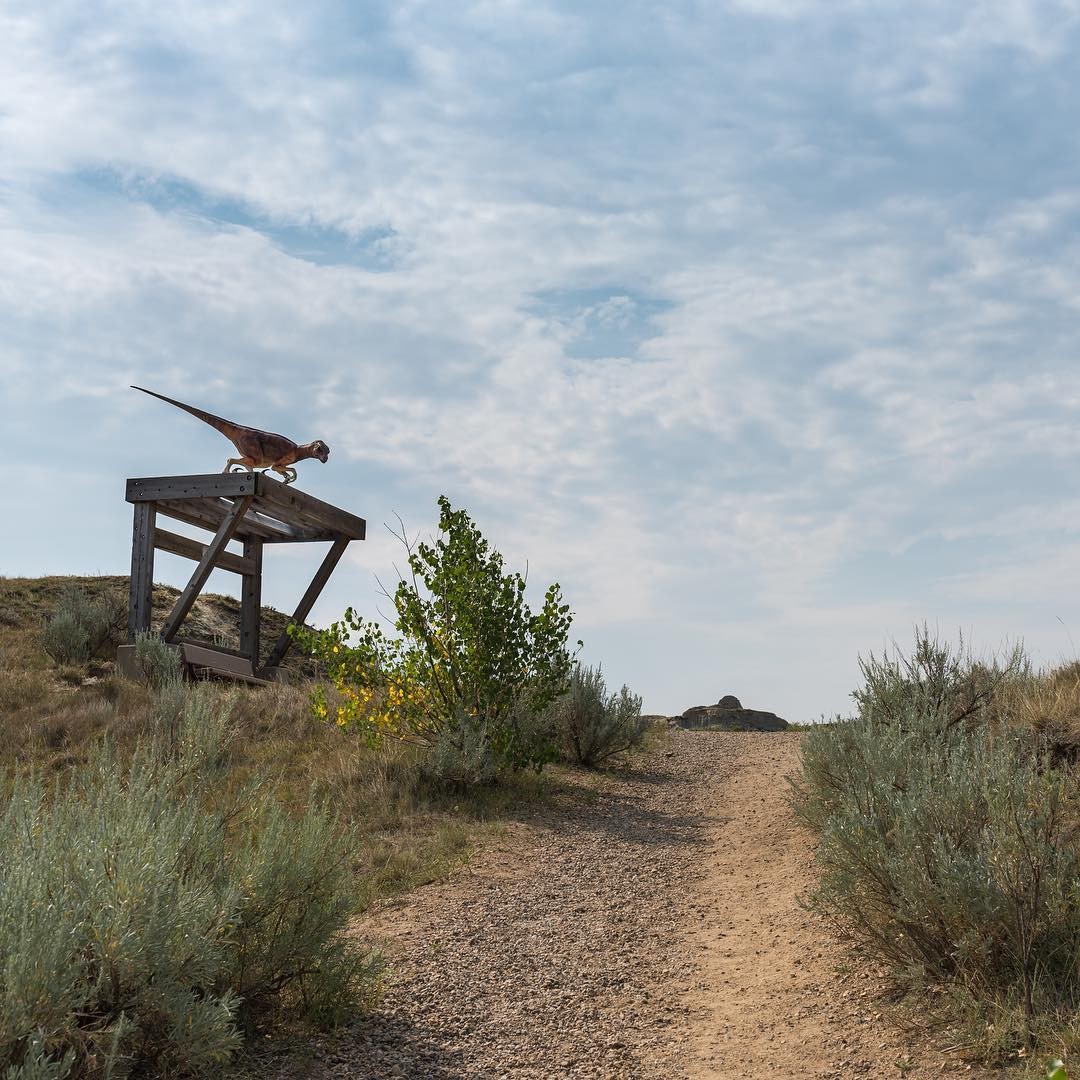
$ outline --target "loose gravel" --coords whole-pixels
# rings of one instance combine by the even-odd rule
[[[256,1071],[265,1080],[408,1078],[412,1080],[722,1080],[768,1075],[790,1080],[839,1080],[863,1075],[925,1077],[955,1070],[982,1077],[924,1040],[902,1036],[883,1019],[881,976],[856,963],[828,928],[799,905],[815,881],[811,839],[796,821],[786,801],[785,775],[798,769],[799,735],[676,731],[655,750],[614,775],[577,774],[548,803],[528,808],[452,877],[369,914],[355,929],[363,938],[381,943],[389,964],[383,996],[374,1014]]]
[[[389,968],[379,1009],[347,1031],[315,1042],[311,1058],[278,1068],[275,1077],[426,1078],[632,1078],[669,1080],[686,1074],[680,1062],[686,1037],[687,1006],[679,997],[689,986],[691,964],[680,949],[683,918],[708,852],[719,787],[740,752],[737,738],[676,732],[659,749],[616,774],[577,777],[550,802],[527,812],[449,881],[426,888],[365,920],[360,933],[382,941]]]

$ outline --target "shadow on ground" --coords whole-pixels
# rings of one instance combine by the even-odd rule
[[[445,1046],[445,1033],[413,1024],[404,1018],[375,1011],[360,1018],[350,1026],[305,1044],[302,1053],[295,1043],[271,1046],[252,1054],[245,1064],[244,1077],[272,1076],[277,1080],[328,1080],[332,1077],[347,1077],[351,1080],[388,1080],[395,1077],[423,1077],[432,1080],[458,1080],[469,1071],[465,1055]]]
[[[693,786],[699,778],[660,768],[627,768],[608,774],[591,774],[618,786],[595,788],[584,785],[585,774],[568,779],[563,789],[555,793],[547,806],[538,808],[526,806],[511,816],[517,820],[559,834],[590,832],[616,837],[622,841],[643,846],[670,845],[704,846],[707,842],[707,828],[719,821],[712,816],[696,812],[670,811],[649,806],[648,802],[660,788],[670,789],[673,802],[677,802],[677,788]],[[648,795],[638,793],[624,785],[647,786],[652,789]]]

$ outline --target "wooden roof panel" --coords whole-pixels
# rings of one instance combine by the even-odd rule
[[[255,505],[282,521],[318,529],[329,538],[344,538],[363,540],[366,535],[366,524],[365,520],[321,500],[303,491],[260,475],[256,493]]]
[[[237,532],[237,537],[254,536],[274,543],[346,539],[364,539],[367,533],[365,520],[262,473],[221,473],[166,477],[131,478],[127,480],[126,500],[133,503],[154,502],[161,513],[200,527],[215,530],[232,505],[232,499],[252,496],[252,504]]]

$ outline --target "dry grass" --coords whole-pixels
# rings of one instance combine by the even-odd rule
[[[1013,721],[1031,730],[1063,756],[1075,758],[1080,750],[1080,661],[1073,661],[1040,673],[1023,686],[1015,689],[1007,700],[1007,713]]]
[[[41,678],[37,673],[20,669],[10,669],[0,667],[0,710],[6,713],[16,711],[33,704],[41,697]]]
[[[362,840],[356,864],[359,907],[437,879],[462,861],[474,840],[512,813],[515,805],[541,798],[559,779],[523,773],[494,788],[471,792],[447,791],[424,779],[413,749],[389,743],[378,748],[313,716],[309,703],[312,683],[297,666],[298,684],[255,688],[219,683],[210,690],[231,717],[229,788],[238,788],[254,774],[268,776],[282,802],[299,812],[313,796],[328,797],[341,815],[359,826]],[[0,579],[0,777],[29,766],[58,774],[83,764],[106,735],[121,756],[149,737],[155,726],[155,698],[150,689],[117,675],[109,662],[93,661],[82,667],[57,668],[40,649],[39,630],[65,588],[78,587],[91,596],[126,594],[127,578]],[[196,630],[206,639],[226,643],[226,631],[238,622],[236,602],[228,597],[205,596],[196,604]],[[288,619],[264,608],[264,632],[272,641]],[[155,608],[163,616],[177,591],[155,586]]]
[[[307,687],[236,688],[221,685],[211,691],[231,717],[230,766],[224,797],[257,774],[267,776],[278,798],[299,813],[314,796],[328,798],[342,816],[360,827],[361,845],[357,857],[359,907],[441,877],[466,857],[470,845],[521,802],[543,797],[550,781],[530,774],[515,777],[496,788],[474,792],[447,792],[422,777],[412,748],[389,743],[376,747],[312,715]],[[146,688],[112,674],[80,688],[48,689],[43,697],[3,716],[0,769],[36,767],[55,773],[81,766],[106,735],[122,756],[149,737],[155,726],[155,696]],[[30,673],[29,685],[41,687],[40,674]]]
[[[37,650],[36,637],[49,614],[53,613],[64,591],[76,587],[92,600],[105,599],[126,609],[129,581],[125,575],[83,577],[54,576],[38,578],[0,578],[0,651],[3,647],[5,629],[14,631],[16,638]],[[239,643],[239,601],[232,597],[215,594],[204,594],[199,597],[184,623],[184,637],[236,649]],[[262,659],[266,658],[289,621],[288,616],[270,607],[263,607],[261,611]],[[180,590],[156,583],[152,594],[153,628],[160,629]],[[286,666],[300,676],[316,674],[310,662],[294,653],[287,658]]]

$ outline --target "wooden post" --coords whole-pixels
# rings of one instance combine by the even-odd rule
[[[213,539],[206,549],[190,580],[174,606],[162,630],[162,637],[167,642],[173,640],[184,618],[192,606],[214,567],[218,557],[241,524],[252,501],[252,495],[235,499],[232,509],[223,518]]]
[[[263,541],[256,537],[246,537],[243,546],[243,557],[253,568],[242,576],[240,640],[240,652],[251,659],[253,668],[259,668],[262,563]]]
[[[350,542],[350,538],[343,537],[336,540],[327,554],[291,618],[290,623],[303,623]],[[280,664],[293,643],[286,630],[279,638],[266,662],[265,669],[272,669]]]
[[[134,503],[133,537],[128,620],[128,644],[134,644],[138,633],[150,631],[154,560],[155,506],[153,502]]]

